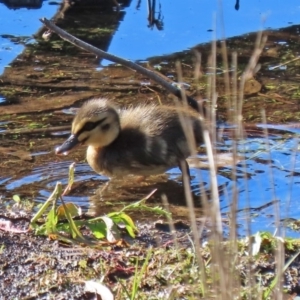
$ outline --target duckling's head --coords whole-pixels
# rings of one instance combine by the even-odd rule
[[[94,99],[86,102],[78,111],[72,123],[72,134],[61,146],[56,149],[56,154],[60,154],[65,153],[73,149],[76,145],[80,144],[100,148],[109,145],[118,137],[120,130],[120,123],[119,116],[115,108],[111,105],[109,105],[107,99]]]

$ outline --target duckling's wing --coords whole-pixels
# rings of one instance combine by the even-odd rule
[[[100,159],[103,169],[106,169],[114,175],[127,174],[138,174],[145,175],[162,173],[171,168],[178,166],[180,161],[184,160],[190,153],[189,146],[186,139],[176,110],[164,107],[154,106],[148,106],[144,107],[139,107],[121,112],[120,116],[121,124],[121,131],[117,139],[103,150]],[[187,121],[194,121],[197,119],[187,115]]]
[[[135,128],[127,128],[122,130],[118,138],[111,144],[102,150],[100,160],[102,164],[102,168],[107,170],[114,175],[126,174],[140,174],[146,175],[163,173],[165,171],[170,168],[169,165],[169,160],[166,160],[166,150],[167,146],[164,140],[153,138],[140,131]]]

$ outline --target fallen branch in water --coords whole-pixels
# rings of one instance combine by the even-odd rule
[[[136,71],[141,74],[148,77],[156,82],[180,99],[186,98],[189,105],[194,109],[198,111],[202,112],[202,109],[196,100],[191,97],[186,95],[177,87],[175,83],[172,84],[168,82],[156,73],[128,60],[119,57],[106,52],[91,45],[79,39],[68,33],[51,22],[45,18],[39,20],[49,29],[59,35],[62,39],[67,41],[72,44],[82,49],[92,53],[104,59],[120,64],[129,68]]]

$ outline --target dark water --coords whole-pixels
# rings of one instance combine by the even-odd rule
[[[93,172],[84,160],[84,151],[82,150],[70,157],[55,157],[53,149],[62,142],[62,137],[68,135],[68,130],[44,135],[35,134],[1,135],[1,152],[5,154],[0,173],[0,191],[3,202],[8,201],[14,194],[18,194],[23,198],[32,198],[43,203],[51,193],[57,181],[67,184],[68,167],[74,160],[77,161],[75,190],[65,200],[75,202],[87,209],[95,209],[98,213],[105,212],[104,205],[121,206],[127,201],[140,199],[156,188],[159,188],[154,200],[160,203],[160,195],[163,191],[168,195],[174,214],[179,215],[178,206],[184,206],[180,173],[178,168],[172,169],[163,177],[154,177],[142,184],[128,179],[126,183],[112,183],[107,192],[106,197],[99,196],[99,191],[108,179]],[[238,143],[238,154],[244,157],[236,168],[239,202],[238,206],[239,212],[238,221],[241,226],[241,234],[246,232],[249,208],[251,216],[250,223],[253,232],[260,230],[275,230],[274,224],[277,207],[282,219],[288,217],[299,218],[300,170],[300,161],[297,151],[299,130],[278,125],[281,133],[267,140],[263,137],[247,139]],[[190,0],[176,4],[172,1],[157,2],[155,17],[160,23],[149,25],[146,2],[142,2],[138,7],[136,1],[120,9],[125,15],[119,22],[108,48],[109,52],[134,60],[146,60],[150,57],[186,50],[198,44],[211,41],[214,11],[218,17],[216,37],[222,36],[222,27],[220,23],[220,8],[215,1],[195,1]],[[234,10],[234,1],[223,1],[223,11],[226,36],[230,37],[255,31],[259,28],[280,28],[293,24],[297,24],[300,7],[298,1],[257,1],[240,1],[239,11]],[[32,36],[41,26],[38,19],[45,16],[49,18],[55,13],[59,6],[44,0],[40,9],[8,9],[2,1],[0,5],[1,16],[0,21],[0,73],[27,45],[37,43]],[[38,119],[20,115],[0,116],[0,134],[10,129],[39,126],[59,117],[40,114]],[[222,213],[227,215],[232,197],[232,175],[233,169],[230,165],[220,168],[218,175],[218,182]],[[203,182],[205,191],[210,191],[210,175],[208,170],[192,168],[192,188],[196,196],[204,192],[199,187],[199,182]],[[220,151],[231,153],[233,144],[230,139],[220,146]],[[26,148],[26,153],[14,153],[21,146]],[[7,100],[0,95],[0,105]],[[69,116],[66,123],[70,124],[72,116]],[[281,39],[274,43],[282,44]],[[61,110],[66,115],[67,110]]]

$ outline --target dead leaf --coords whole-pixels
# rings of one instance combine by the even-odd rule
[[[106,225],[107,229],[107,232],[106,237],[108,241],[112,243],[118,241],[116,240],[120,239],[120,235],[118,229],[116,225],[111,218],[104,216],[100,219],[102,219]]]
[[[100,283],[93,281],[85,281],[85,292],[93,293],[98,295],[100,296],[102,300],[114,300],[114,297],[111,291],[106,286],[101,283]]]
[[[257,93],[261,91],[262,85],[256,80],[252,78],[252,79],[246,81],[244,87],[244,94],[248,96],[249,95],[257,94]]]

